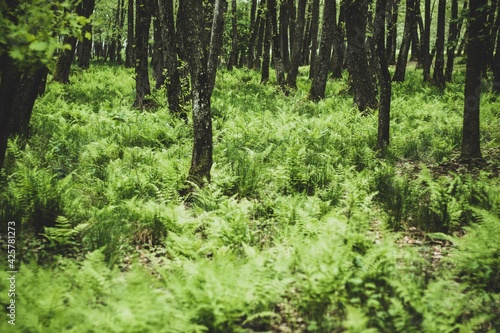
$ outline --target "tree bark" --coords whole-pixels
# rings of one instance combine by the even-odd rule
[[[280,44],[281,56],[283,61],[284,71],[288,73],[290,62],[289,39],[289,5],[287,1],[282,1],[280,5],[280,18],[279,22],[280,30]]]
[[[91,54],[92,48],[92,25],[93,24],[89,23],[84,26],[83,31],[83,37],[84,37],[83,41],[79,43],[79,48],[81,48],[79,55],[78,62],[78,66],[83,69],[88,69],[90,65]],[[88,18],[93,14],[95,5],[95,0],[85,0],[82,2],[83,10],[83,15]]]
[[[496,94],[500,94],[500,1],[497,1],[497,16],[495,24],[496,26],[497,35],[495,39],[495,46],[496,44],[495,50],[494,61],[493,72],[494,76],[493,77],[493,81],[492,92]]]
[[[228,63],[227,64],[227,68],[228,70],[232,70],[235,65],[237,64],[238,52],[238,41],[237,18],[237,4],[236,0],[232,0],[231,3],[231,24],[232,28],[231,39],[231,51]]]
[[[269,2],[266,6],[266,16],[262,23],[266,22],[265,23],[265,31],[263,45],[262,67],[261,74],[261,84],[266,84],[269,78],[270,56],[271,41],[272,35],[272,30],[271,17],[269,11]]]
[[[142,110],[145,107],[144,102],[145,97],[150,94],[150,86],[148,70],[148,63],[149,33],[151,22],[151,12],[149,0],[137,0],[136,7],[136,27],[135,31],[136,41],[136,52],[137,60],[135,68],[136,78],[136,97],[133,106]]]
[[[458,0],[452,0],[451,11],[451,16],[449,24],[449,32],[447,52],[447,60],[445,74],[445,81],[451,82],[452,78],[453,68],[454,67],[455,51],[457,45],[458,33]]]
[[[379,62],[379,70],[380,96],[378,121],[377,147],[383,154],[389,145],[390,139],[390,118],[391,96],[391,77],[388,68],[388,64],[386,56],[385,43],[385,18],[387,2],[386,0],[377,0],[376,7],[376,20],[375,29],[376,51]]]
[[[319,14],[320,0],[312,0],[311,21],[310,35],[311,35],[310,57],[310,61],[311,67],[310,65],[309,79],[312,79],[314,76],[315,65],[315,61],[318,51],[318,44],[319,22]]]
[[[468,160],[476,158],[481,158],[480,139],[480,104],[481,84],[482,78],[481,73],[484,63],[485,43],[484,39],[479,36],[485,36],[486,12],[484,9],[487,5],[487,0],[476,0],[470,2],[469,19],[469,34],[467,52],[466,77],[464,96],[464,113],[462,137],[461,152],[461,160]]]
[[[151,2],[153,9],[152,13],[156,13],[153,19],[153,54],[151,62],[152,72],[152,76],[155,81],[155,86],[158,90],[164,83],[165,79],[164,68],[165,70],[164,57],[165,48],[163,44],[163,40],[161,24],[161,19],[159,15],[159,3],[155,0]]]
[[[396,64],[396,51],[397,29],[397,22],[399,10],[399,5],[401,0],[390,0],[388,7],[388,28],[387,41],[386,56],[390,65]]]
[[[408,55],[411,42],[411,35],[412,25],[414,24],[413,17],[414,19],[413,11],[415,0],[407,0],[406,5],[405,25],[404,26],[403,38],[398,58],[395,72],[393,77],[393,81],[398,82],[403,82],[405,78],[407,63]]]
[[[64,43],[69,45],[70,49],[65,49],[59,54],[54,70],[53,77],[53,81],[65,84],[71,83],[70,82],[69,78],[70,74],[71,65],[73,61],[75,53],[75,49],[77,41],[77,38],[72,36],[68,36],[64,38]]]
[[[214,85],[217,66],[217,61],[222,45],[222,37],[224,22],[224,14],[227,9],[227,2],[223,0],[216,0],[213,11],[213,16],[209,45],[203,43],[202,31],[205,27],[202,0],[181,0],[180,6],[188,10],[184,12],[185,17],[180,21],[182,25],[178,28],[183,31],[185,52],[189,65],[192,89],[193,129],[194,138],[191,165],[189,172],[189,180],[201,186],[210,181],[210,172],[213,161],[212,156],[213,147],[211,109],[211,96]]]
[[[296,81],[298,74],[298,69],[300,65],[301,57],[301,53],[303,40],[305,20],[305,12],[307,0],[299,0],[298,5],[297,12],[297,16],[294,34],[292,49],[292,56],[291,60],[290,67],[287,78],[287,84],[290,88],[297,89]]]
[[[438,13],[437,31],[436,42],[436,51],[435,55],[436,57],[434,69],[433,82],[436,86],[440,88],[444,88],[445,84],[444,69],[444,57],[445,35],[445,20],[446,4],[446,0],[439,0]]]
[[[272,29],[272,49],[273,61],[276,74],[277,82],[282,92],[287,93],[283,61],[281,57],[280,42],[280,36],[278,31],[277,12],[277,5],[276,0],[268,0],[268,12],[269,12]]]
[[[422,37],[422,44],[421,48],[422,56],[423,80],[426,82],[430,82],[430,70],[431,66],[430,51],[430,39],[431,17],[431,0],[425,0],[424,15],[424,33]]]
[[[177,34],[175,30],[175,26],[174,7],[173,0],[158,0],[158,6],[159,20],[162,33],[161,33],[163,49],[163,62],[166,69],[166,95],[170,112],[174,115],[179,117],[187,121],[187,116],[182,107],[182,87],[180,78],[179,67],[180,66],[177,53],[177,46],[176,42],[177,38]]]
[[[345,1],[340,2],[340,9],[338,22],[336,25],[334,33],[334,40],[332,62],[332,78],[342,78],[342,71],[344,67],[345,55],[346,50],[345,39],[345,28]]]
[[[375,84],[371,75],[366,75],[371,72],[368,65],[368,60],[366,52],[366,29],[367,15],[369,0],[347,0],[346,15],[347,54],[348,64],[348,69],[352,78],[352,86],[354,94],[354,100],[360,111],[363,112],[368,108],[375,108],[377,105]]]
[[[136,42],[134,34],[135,25],[134,24],[134,0],[128,0],[127,21],[127,42],[126,51],[125,67],[130,68],[135,67],[136,63]]]
[[[257,36],[258,28],[260,20],[259,16],[256,17],[257,5],[257,0],[252,0],[250,15],[250,24],[249,28],[250,34],[249,32],[250,38],[248,48],[247,68],[253,68],[254,64],[254,53],[255,43]]]
[[[265,29],[267,20],[267,15],[265,11],[266,5],[266,0],[261,0],[258,12],[258,34],[256,47],[256,51],[254,63],[254,69],[260,69],[261,67],[262,56],[265,33]]]
[[[323,15],[321,36],[319,54],[312,65],[314,68],[314,74],[313,79],[309,93],[309,99],[314,100],[319,100],[325,97],[326,84],[327,82],[330,59],[334,36],[334,31],[336,24],[336,0],[325,0]]]

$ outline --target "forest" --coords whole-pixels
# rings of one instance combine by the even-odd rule
[[[0,276],[1,332],[44,333],[79,332],[251,333],[500,332],[500,9],[499,0],[0,0]]]

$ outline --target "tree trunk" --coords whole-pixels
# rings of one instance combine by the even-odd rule
[[[418,33],[419,19],[421,20],[420,7],[420,0],[415,0],[415,4],[413,8],[413,18],[412,20],[413,22],[411,30],[411,51],[410,60],[414,61],[421,62],[421,55],[419,35]]]
[[[334,30],[336,26],[336,0],[325,0],[322,24],[322,28],[319,54],[312,65],[314,68],[314,75],[309,94],[309,99],[314,100],[319,100],[325,97],[326,84],[328,76],[328,72],[330,63],[330,59],[334,36]]]
[[[366,75],[371,72],[368,65],[368,60],[366,52],[366,29],[367,15],[369,0],[347,0],[346,15],[347,54],[348,64],[348,69],[352,78],[352,84],[354,95],[354,100],[360,111],[363,112],[368,108],[375,108],[377,104],[375,84],[371,75]]]
[[[445,35],[445,20],[446,4],[446,0],[439,0],[438,13],[437,31],[436,44],[436,57],[434,69],[433,82],[436,86],[440,88],[444,88],[445,84],[444,69],[444,57]]]
[[[261,84],[266,84],[269,78],[270,57],[270,53],[272,33],[272,27],[271,18],[268,7],[270,6],[267,3],[266,14],[266,18],[262,21],[265,22],[265,32],[263,44],[263,55],[261,75]]]
[[[148,63],[149,33],[151,22],[151,12],[149,0],[137,0],[136,17],[136,27],[135,31],[136,39],[136,50],[137,60],[135,68],[136,78],[136,97],[133,106],[140,109],[144,109],[144,100],[146,96],[150,94],[150,85],[148,71]]]
[[[276,74],[277,82],[282,92],[287,93],[283,61],[281,57],[280,42],[280,36],[278,31],[277,12],[277,5],[276,0],[268,0],[268,10],[270,17],[272,29],[272,49],[273,61],[275,69]]]
[[[288,73],[290,63],[289,40],[289,5],[287,1],[282,1],[280,5],[280,24],[279,22],[280,28],[280,43],[281,56],[283,60],[284,71]]]
[[[21,72],[16,67],[13,61],[5,53],[0,56],[0,168],[4,167],[4,163],[8,140],[10,133],[13,116],[13,106],[15,102],[17,89],[18,89],[21,77]]]
[[[191,165],[189,172],[189,179],[201,186],[210,181],[210,172],[213,161],[212,160],[213,140],[212,142],[211,96],[215,80],[217,59],[221,49],[224,18],[224,14],[227,9],[227,3],[223,0],[216,0],[214,7],[210,41],[208,48],[202,43],[201,33],[205,23],[202,16],[203,6],[201,0],[182,0],[180,5],[190,9],[186,13],[186,20],[182,20],[184,26],[179,28],[183,30],[185,51],[189,63],[192,89],[193,123],[194,138]]]
[[[421,48],[422,56],[423,80],[426,82],[430,82],[430,70],[431,66],[430,51],[430,39],[431,17],[431,0],[425,0],[424,17],[424,33],[422,37],[422,44]]]
[[[486,61],[483,67],[483,76],[487,78],[487,69],[493,69],[494,67],[493,58],[494,60],[494,51],[495,41],[497,34],[497,27],[495,18],[495,14],[497,6],[498,0],[491,0],[491,3],[487,11],[488,15],[487,19],[486,32],[485,49],[485,53]]]
[[[260,18],[258,15],[256,19],[257,4],[257,0],[252,0],[250,15],[250,21],[249,32],[250,38],[248,48],[247,68],[253,68],[254,64],[254,50],[258,29]]]
[[[345,55],[346,50],[345,39],[345,5],[345,1],[340,2],[340,10],[338,22],[335,28],[334,35],[333,53],[332,60],[333,67],[332,70],[332,78],[342,78],[342,71],[344,67]]]
[[[306,17],[305,30],[303,39],[302,50],[302,54],[301,65],[309,65],[310,56],[310,52],[311,34],[310,35],[311,22],[310,18],[307,18],[311,16],[310,9],[309,9],[307,14]],[[311,6],[308,7],[310,8]]]
[[[265,33],[266,24],[267,20],[267,16],[265,8],[266,8],[266,0],[261,0],[260,5],[258,12],[258,34],[256,48],[256,53],[254,63],[254,69],[260,69],[261,67],[262,56]]]
[[[496,48],[494,58],[493,74],[494,72],[493,81],[492,92],[496,94],[500,94],[500,1],[498,1],[497,4],[497,18],[495,23],[496,27],[497,35],[495,41]]]
[[[376,7],[376,20],[377,24],[375,24],[376,30],[374,33],[376,42],[376,51],[379,62],[379,70],[380,96],[378,120],[378,124],[377,147],[383,154],[389,145],[390,139],[390,117],[391,95],[391,77],[388,68],[388,64],[386,56],[385,43],[385,24],[384,26],[387,2],[386,0],[377,0]]]
[[[305,12],[307,0],[299,0],[298,5],[297,12],[297,16],[295,28],[292,49],[292,56],[291,60],[290,67],[287,78],[287,85],[295,90],[297,88],[296,81],[298,74],[298,69],[300,65],[301,57],[301,53],[303,40],[305,20]]]
[[[27,137],[29,133],[29,122],[31,118],[34,103],[40,92],[40,90],[48,73],[47,67],[43,66],[35,70],[28,70],[23,73],[12,108],[12,114],[13,114],[10,133],[16,135],[21,135]]]
[[[78,66],[83,69],[88,69],[90,65],[91,54],[92,48],[92,24],[90,23],[84,26],[83,31],[83,41],[79,43],[79,48],[81,48],[79,55],[78,62]],[[83,10],[83,16],[87,17],[87,18],[91,16],[94,11],[95,4],[95,0],[85,0],[82,2]]]
[[[231,51],[228,63],[227,64],[227,68],[228,70],[232,70],[235,65],[237,64],[238,54],[238,41],[237,18],[237,5],[236,0],[232,0],[231,3],[231,28],[232,26],[231,35]]]
[[[159,19],[162,32],[161,34],[163,49],[163,62],[166,69],[166,95],[170,112],[174,115],[179,117],[187,121],[187,116],[182,107],[182,87],[180,79],[179,66],[179,62],[177,54],[177,46],[176,44],[177,34],[175,30],[174,11],[174,7],[173,0],[158,0],[158,7]]]
[[[411,42],[411,33],[413,22],[414,14],[413,16],[414,0],[407,0],[406,5],[406,10],[404,30],[403,37],[397,63],[395,72],[393,77],[393,81],[398,82],[403,82],[405,78],[407,63],[408,55]]]
[[[454,64],[455,54],[455,50],[457,45],[458,33],[457,18],[458,20],[458,0],[452,0],[451,11],[451,16],[449,24],[449,32],[447,52],[447,60],[445,74],[445,80],[449,82],[452,80],[452,75]]]
[[[388,7],[388,26],[387,43],[386,56],[390,65],[396,64],[396,51],[397,29],[397,22],[399,10],[399,5],[401,0],[390,0]]]
[[[134,35],[134,28],[135,30],[134,21],[134,0],[128,0],[127,21],[127,41],[126,52],[125,67],[132,68],[130,67],[135,67],[136,63],[136,41]]]
[[[461,160],[468,160],[476,158],[481,158],[480,139],[480,109],[481,75],[482,67],[484,64],[485,42],[481,36],[485,36],[486,13],[484,9],[487,5],[487,0],[476,0],[470,2],[469,19],[469,35],[467,51],[466,78],[464,96],[464,113],[461,152]]]
[[[155,86],[158,90],[163,84],[165,80],[164,68],[165,68],[164,60],[164,56],[165,48],[163,44],[163,41],[161,25],[161,19],[158,14],[159,11],[158,2],[155,0],[150,3],[154,8],[152,12],[156,13],[153,19],[153,54],[151,62],[152,72],[152,76],[155,81]]]
[[[314,76],[315,65],[315,61],[318,51],[318,43],[319,21],[319,14],[320,0],[312,0],[311,26],[310,31],[311,38],[310,57],[310,61],[311,67],[310,65],[309,79],[312,79]]]
[[[75,53],[75,49],[77,41],[77,38],[72,36],[68,36],[64,38],[64,44],[68,44],[70,47],[70,49],[65,49],[61,51],[58,57],[54,70],[53,76],[53,80],[60,83],[67,84],[71,81],[69,80],[71,65],[73,61]]]

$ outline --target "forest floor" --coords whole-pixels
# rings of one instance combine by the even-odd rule
[[[325,99],[316,103],[306,100],[308,90],[307,69],[302,67],[296,91],[285,97],[273,83],[261,86],[257,72],[241,69],[219,71],[212,101],[214,160],[211,183],[183,197],[192,149],[192,123],[173,118],[167,110],[163,89],[153,91],[151,98],[157,107],[143,111],[133,109],[134,83],[132,70],[94,63],[88,71],[75,70],[68,85],[49,83],[46,94],[36,101],[29,138],[11,139],[0,182],[4,190],[0,195],[1,219],[18,223],[17,242],[20,247],[16,280],[16,326],[0,321],[1,332],[276,332],[500,332],[500,161],[500,100],[485,87],[481,102],[482,160],[465,163],[459,160],[463,111],[463,68],[459,66],[444,91],[422,82],[421,72],[410,66],[405,83],[393,84],[390,146],[384,159],[376,152],[377,112],[361,116],[348,93],[348,79],[329,81]],[[7,306],[11,299],[5,284],[0,284],[0,304]],[[1,262],[0,280],[8,278],[5,260]],[[6,248],[7,240],[2,233],[1,247]],[[41,230],[42,237],[35,237],[32,231]]]

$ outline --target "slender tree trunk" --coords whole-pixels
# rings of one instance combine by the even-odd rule
[[[249,68],[253,68],[254,64],[254,50],[260,19],[260,15],[259,17],[258,15],[256,19],[257,4],[257,0],[252,0],[250,15],[250,24],[249,29],[250,33],[250,38],[248,48],[247,67]]]
[[[136,48],[137,62],[135,67],[136,79],[136,97],[134,103],[134,107],[142,109],[144,108],[144,100],[146,96],[150,94],[150,85],[148,71],[148,65],[149,33],[151,22],[151,9],[149,0],[137,0],[136,21],[136,27],[135,31],[136,39]]]
[[[388,61],[390,65],[396,64],[396,51],[397,29],[397,24],[399,9],[399,5],[401,0],[389,0],[391,1],[388,7],[388,13],[389,11],[388,20],[389,18],[388,24],[387,45],[386,54]]]
[[[421,48],[422,52],[422,58],[423,78],[425,82],[430,82],[430,70],[431,66],[430,51],[430,39],[431,17],[431,0],[425,0],[424,17],[424,33],[422,37],[422,44]]]
[[[290,67],[287,78],[287,85],[295,90],[297,88],[296,81],[298,74],[298,69],[300,65],[301,57],[301,53],[303,40],[305,20],[305,12],[307,0],[299,0],[298,4],[297,13],[297,17],[294,35],[292,49],[292,55]]]
[[[500,1],[497,1],[497,16],[495,24],[496,26],[497,35],[495,38],[495,46],[496,44],[495,51],[494,59],[493,74],[494,72],[493,81],[492,92],[496,94],[500,94]]]
[[[158,6],[159,20],[162,32],[161,34],[163,49],[163,60],[166,70],[166,95],[170,112],[174,115],[179,117],[187,121],[187,116],[182,107],[182,87],[180,78],[179,67],[180,66],[177,54],[177,34],[175,30],[175,26],[174,7],[173,0],[158,0]]]
[[[445,80],[449,82],[452,80],[452,75],[454,64],[455,54],[455,50],[457,45],[458,33],[457,18],[458,20],[458,0],[452,0],[451,11],[451,18],[449,24],[449,34],[447,52],[447,60],[445,74]]]
[[[332,78],[342,78],[342,71],[344,67],[345,55],[346,50],[345,39],[345,5],[345,1],[340,2],[340,10],[338,22],[336,25],[334,34],[333,55],[332,60],[333,64],[332,73]]]
[[[266,8],[267,8],[266,12],[267,12],[265,20],[265,32],[263,44],[263,56],[261,76],[261,84],[266,84],[269,78],[270,57],[270,53],[272,33],[272,28],[271,17],[269,11],[269,2]]]
[[[487,78],[487,70],[494,68],[493,58],[494,60],[494,52],[495,40],[497,35],[497,31],[495,23],[495,16],[498,0],[491,0],[490,6],[487,11],[488,14],[487,19],[486,31],[485,48],[485,53],[486,61],[483,67],[483,76]]]
[[[136,42],[134,34],[135,27],[134,22],[134,0],[128,0],[127,21],[127,41],[126,52],[125,67],[132,68],[130,67],[135,67],[136,63]]]
[[[295,34],[296,25],[297,9],[295,4],[295,0],[286,0],[288,5],[289,17],[289,37],[290,53],[294,52],[293,51],[294,40]],[[291,53],[289,57],[292,57]],[[287,72],[290,70],[289,68]],[[290,61],[291,63],[291,58]]]
[[[287,93],[285,75],[283,61],[281,57],[280,42],[280,36],[278,31],[277,12],[277,5],[276,0],[268,0],[268,10],[270,17],[272,29],[272,47],[273,61],[275,69],[278,84],[282,92]]]
[[[261,0],[258,15],[259,24],[258,25],[258,35],[256,47],[256,53],[255,58],[254,69],[260,69],[261,65],[263,48],[265,31],[267,19],[267,15],[265,10],[266,6],[266,0]]]
[[[378,57],[379,63],[380,100],[379,105],[378,124],[377,147],[383,154],[389,145],[390,139],[390,117],[391,95],[391,77],[388,68],[388,64],[386,56],[385,43],[385,18],[387,2],[386,0],[377,0],[376,7],[376,31],[374,32],[376,41],[376,52]]]
[[[406,8],[405,23],[403,37],[397,63],[395,72],[393,77],[393,81],[398,82],[403,82],[405,78],[407,63],[408,55],[411,42],[411,33],[412,25],[414,24],[413,19],[414,18],[413,11],[415,0],[407,0],[406,4]]]
[[[280,47],[282,59],[283,59],[284,71],[288,73],[290,63],[289,40],[289,6],[288,2],[282,0],[280,6],[280,18],[279,22],[280,30]]]
[[[310,65],[309,79],[312,79],[314,76],[315,65],[315,61],[318,51],[318,43],[319,21],[319,14],[320,0],[313,0],[312,4],[311,17],[311,27],[310,31],[311,39],[310,58],[310,62],[311,66]]]
[[[161,19],[158,14],[159,8],[157,0],[151,1],[152,9],[152,13],[156,13],[153,19],[153,54],[151,62],[152,70],[152,76],[155,81],[155,86],[158,90],[163,84],[165,80],[164,67],[165,69],[164,58],[165,46],[163,45],[163,41],[161,23]]]
[[[446,0],[439,0],[438,17],[437,27],[436,50],[436,57],[434,69],[433,82],[436,86],[440,88],[444,88],[445,84],[444,69],[444,57],[445,35],[445,20],[446,4]]]
[[[354,93],[354,100],[360,111],[363,112],[368,108],[375,108],[377,105],[375,84],[371,75],[366,75],[371,72],[368,65],[368,60],[366,52],[366,29],[367,15],[369,0],[349,0],[346,9],[346,19],[347,49],[348,67],[352,80],[352,85]]]
[[[417,61],[421,65],[421,55],[420,44],[419,31],[418,31],[421,19],[420,2],[419,0],[415,0],[415,5],[412,14],[414,15],[413,20],[411,31],[411,54],[410,59],[413,61]]]
[[[232,70],[235,65],[237,64],[238,48],[238,41],[237,18],[237,4],[236,0],[231,0],[231,21],[232,31],[231,38],[232,42],[231,47],[231,51],[228,63],[227,64],[227,68],[228,70]]]
[[[309,99],[314,100],[324,99],[325,95],[326,85],[330,61],[330,57],[334,38],[334,31],[336,24],[336,0],[325,0],[322,24],[322,28],[319,53],[312,66],[314,67],[314,75],[309,94]]]
[[[482,157],[480,146],[480,104],[481,82],[481,73],[484,62],[485,43],[484,38],[479,38],[485,34],[486,14],[484,8],[486,8],[487,0],[474,0],[470,2],[469,19],[469,37],[467,51],[466,78],[464,96],[464,113],[461,152],[461,159],[468,160]]]
[[[311,22],[310,15],[311,17],[310,8],[306,17],[305,30],[303,39],[302,50],[302,54],[301,65],[308,65],[310,64],[309,59],[310,61],[310,50],[311,36],[310,32],[311,26]]]

